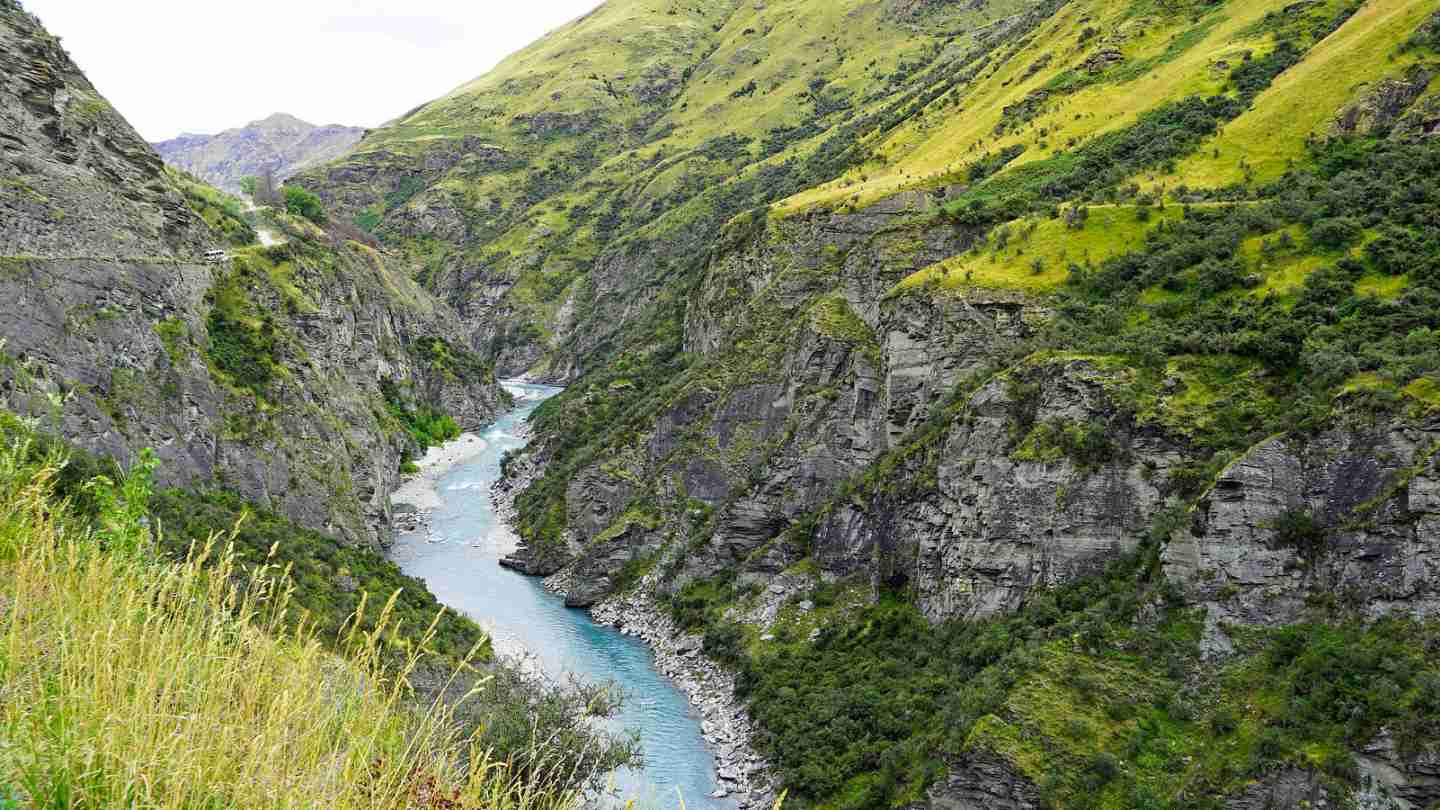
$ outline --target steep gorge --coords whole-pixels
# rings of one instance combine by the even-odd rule
[[[735,673],[765,750],[795,804],[843,807],[1433,807],[1440,801],[1437,474],[1437,213],[1440,5],[1402,0],[1114,0],[934,2],[779,0],[689,7],[667,0],[614,0],[512,57],[493,72],[367,136],[348,157],[299,177],[333,212],[376,234],[422,288],[453,303],[460,322],[432,328],[507,372],[570,385],[536,413],[534,450],[506,466],[539,473],[518,499],[523,569],[557,577],[576,607],[639,588]]]

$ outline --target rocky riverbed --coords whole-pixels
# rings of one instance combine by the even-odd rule
[[[702,734],[715,753],[717,770],[722,786],[737,798],[742,810],[770,807],[775,800],[767,762],[755,750],[752,743],[755,730],[745,708],[735,697],[734,676],[704,656],[702,636],[682,634],[669,617],[652,599],[643,583],[632,592],[607,598],[590,609],[592,619],[645,641],[655,654],[655,666],[681,690],[701,717]]]
[[[606,598],[588,609],[594,621],[644,641],[654,653],[656,669],[677,686],[700,716],[702,734],[715,755],[717,775],[724,791],[737,800],[741,810],[772,807],[775,797],[768,765],[751,744],[756,732],[745,708],[735,697],[734,676],[703,655],[703,637],[682,633],[649,595],[652,583],[646,578],[634,591]],[[493,508],[500,520],[513,528],[516,515],[514,500],[543,470],[530,457],[517,459],[509,477],[500,479],[492,489]],[[573,574],[564,569],[543,581],[546,589],[561,596],[567,595]],[[513,566],[524,569],[521,561]]]

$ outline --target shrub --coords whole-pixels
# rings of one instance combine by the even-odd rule
[[[389,413],[397,419],[422,452],[427,449],[458,437],[462,431],[452,416],[427,403],[413,404],[410,398],[403,393],[400,385],[391,379],[381,380],[381,389]]]
[[[1358,241],[1363,232],[1363,227],[1357,220],[1347,217],[1337,217],[1319,220],[1311,227],[1310,235],[1315,244],[1327,249],[1336,250],[1348,247]]]
[[[1293,509],[1283,513],[1275,520],[1272,527],[1276,544],[1281,547],[1294,549],[1307,559],[1312,559],[1322,552],[1325,544],[1326,530],[1317,520],[1311,511],[1301,509]]]
[[[725,622],[712,627],[705,632],[703,639],[703,649],[705,653],[716,660],[733,666],[740,662],[742,650],[743,631],[737,623]]]
[[[207,321],[207,331],[209,336],[208,355],[218,369],[226,374],[236,386],[249,389],[258,395],[264,395],[274,375],[273,369],[277,362],[277,344],[274,329],[268,322],[258,328],[216,307],[211,311]]]
[[[307,219],[317,224],[325,224],[326,216],[321,200],[317,195],[299,186],[285,185],[282,189],[287,213]]]

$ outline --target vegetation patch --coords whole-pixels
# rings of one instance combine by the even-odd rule
[[[439,445],[459,437],[461,431],[459,425],[450,414],[445,413],[426,403],[416,403],[415,398],[407,393],[408,388],[392,379],[381,380],[380,386],[389,414],[397,420],[422,453],[430,447]]]
[[[166,171],[172,182],[183,192],[186,202],[203,220],[220,234],[228,245],[239,247],[257,244],[258,236],[244,210],[240,200],[208,185],[194,176],[172,167],[167,167]]]
[[[1079,206],[1063,210],[1057,208],[1052,216],[1033,216],[996,225],[971,251],[908,276],[897,286],[897,292],[938,285],[941,289],[961,289],[972,286],[1040,293],[1052,291],[1064,284],[1072,272],[1095,267],[1098,263],[1143,246],[1147,232],[1162,222],[1177,220],[1184,214],[1179,206],[1154,206],[1148,202],[1143,205]]]
[[[880,354],[878,340],[873,330],[854,310],[843,296],[833,295],[821,298],[811,310],[811,324],[818,334],[843,342],[860,350],[870,361],[873,366],[878,367]]]
[[[206,354],[213,367],[226,382],[238,388],[249,390],[259,397],[265,397],[280,365],[279,348],[280,342],[275,321],[270,313],[261,313],[252,300],[246,287],[234,276],[228,276],[214,286],[208,295],[213,305],[206,322],[208,339]]]
[[[1035,425],[1013,454],[1016,459],[1027,461],[1050,462],[1068,458],[1082,472],[1093,472],[1116,459],[1121,451],[1110,436],[1111,426],[1100,422],[1068,423],[1056,420]]]
[[[1357,86],[1371,85],[1388,75],[1400,72],[1422,56],[1421,52],[1399,54],[1401,47],[1434,10],[1425,4],[1399,0],[1377,0],[1361,4],[1347,0],[1337,12],[1329,3],[1315,4],[1314,13],[1270,16],[1268,24],[1283,45],[1300,37],[1312,38],[1321,33],[1329,35],[1267,91],[1256,96],[1253,108],[1159,181],[1169,186],[1218,187],[1241,183],[1270,183],[1305,159],[1306,144],[1325,130]]]
[[[635,743],[596,731],[591,716],[609,714],[615,704],[605,690],[536,684],[517,670],[487,664],[488,641],[472,623],[441,611],[422,587],[379,558],[367,560],[262,512],[254,528],[234,528],[245,509],[229,495],[166,493],[153,505],[154,457],[146,452],[128,473],[77,454],[0,411],[0,663],[8,696],[0,707],[0,800],[19,806],[265,806],[284,794],[338,808],[429,805],[435,800],[499,810],[562,810],[576,805],[583,790],[596,788],[611,769],[635,759]],[[353,610],[337,605],[297,609],[296,598],[324,604],[328,594],[286,576],[281,559],[320,575],[327,564],[352,563],[369,586],[405,585],[388,600],[350,595]],[[181,525],[196,533],[199,548],[163,533]],[[449,665],[433,668],[438,646]],[[182,560],[166,557],[184,546]]]
[[[1236,361],[1254,364],[1243,379],[1264,381],[1246,391],[1189,362],[1186,390],[1214,390],[1217,383],[1237,397],[1226,444],[1237,448],[1254,438],[1324,418],[1334,396],[1361,372],[1375,375],[1393,391],[1436,369],[1440,354],[1431,343],[1439,326],[1427,301],[1436,282],[1429,268],[1440,266],[1425,224],[1440,198],[1411,190],[1431,187],[1431,176],[1440,176],[1440,151],[1433,145],[1363,141],[1332,143],[1316,147],[1313,168],[1297,171],[1267,190],[1262,202],[1245,206],[1187,207],[1181,219],[1164,222],[1148,234],[1143,249],[1106,261],[1091,272],[1072,274],[1059,292],[1058,314],[1050,339],[1060,346],[1081,346],[1134,358],[1138,368],[1158,369],[1177,357],[1212,358],[1217,370],[1237,373]],[[1309,268],[1289,295],[1256,294],[1266,263],[1283,262],[1281,274],[1302,261]],[[1314,229],[1351,218],[1368,231],[1378,222],[1389,222],[1372,237],[1321,237],[1336,248],[1302,247],[1319,244]],[[1405,276],[1404,291],[1394,298],[1369,294],[1366,280]],[[1157,288],[1167,292],[1163,298],[1150,295]]]
[[[327,219],[322,202],[318,196],[302,187],[294,185],[286,185],[281,188],[286,212],[292,216],[301,217],[318,225],[323,225]]]
[[[739,662],[741,692],[762,727],[761,744],[792,790],[786,806],[883,807],[914,801],[964,752],[988,751],[999,755],[1035,784],[1049,805],[1072,808],[1206,807],[1281,766],[1321,771],[1342,792],[1360,783],[1349,752],[1375,737],[1381,727],[1399,729],[1409,752],[1440,741],[1433,708],[1440,696],[1440,669],[1425,651],[1440,640],[1440,627],[1397,619],[1370,624],[1353,621],[1244,632],[1238,639],[1238,654],[1214,671],[1199,659],[1200,620],[1159,575],[1156,549],[1166,526],[1159,520],[1148,544],[1133,556],[1111,565],[1104,574],[1033,595],[1016,616],[932,626],[899,594],[882,595],[880,603],[830,618],[813,642],[747,646],[723,614],[742,594],[723,581],[689,584],[671,603],[682,626],[706,629],[707,648]],[[1135,622],[1142,605],[1160,606],[1159,621]]]

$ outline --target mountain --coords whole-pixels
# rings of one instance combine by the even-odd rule
[[[661,0],[613,0],[514,55],[490,73],[366,136],[348,156],[296,178],[408,261],[417,281],[457,306],[476,349],[502,370],[568,384],[535,415],[532,450],[509,463],[525,549],[511,563],[636,626],[663,614],[731,672],[775,780],[796,806],[973,808],[1433,806],[1440,802],[1439,531],[1436,521],[1440,307],[1440,138],[1440,4],[1432,0],[778,0],[684,4]]]
[[[131,466],[145,447],[160,457],[160,484],[198,489],[223,488],[310,529],[325,530],[352,544],[377,548],[389,540],[390,502],[404,460],[424,450],[416,426],[444,413],[466,427],[487,423],[507,398],[488,365],[461,348],[466,337],[449,306],[435,300],[371,247],[345,238],[347,232],[274,213],[268,227],[286,233],[285,244],[261,247],[237,200],[167,167],[86,79],[53,37],[16,4],[0,3],[0,319],[0,404],[87,451]],[[207,264],[205,252],[228,249],[229,261]]]
[[[240,194],[240,181],[246,176],[258,176],[267,169],[273,170],[277,180],[283,180],[305,169],[340,157],[360,140],[366,130],[336,125],[316,126],[289,115],[280,113],[216,135],[184,134],[174,139],[152,144],[166,163],[196,176],[208,183],[233,194]]]

